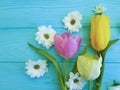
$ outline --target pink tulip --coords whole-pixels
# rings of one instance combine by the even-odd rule
[[[64,33],[61,35],[56,34],[54,37],[54,43],[56,51],[63,57],[66,58],[71,58],[75,55],[79,48],[82,40],[80,36],[78,36],[75,38],[72,37],[72,35],[71,37],[69,33]]]

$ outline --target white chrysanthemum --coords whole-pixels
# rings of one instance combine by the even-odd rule
[[[79,76],[79,73],[74,74],[74,73],[71,72],[70,75],[70,80],[69,78],[68,82],[66,82],[67,87],[68,85],[69,90],[82,90],[82,89],[86,83],[86,80],[85,80]]]
[[[65,26],[63,27],[68,28],[68,31],[73,32],[78,32],[80,30],[78,29],[82,27],[82,26],[80,22],[82,18],[82,17],[81,13],[77,11],[75,11],[68,13],[69,14],[65,17],[64,17],[63,21]]]
[[[38,27],[38,29],[39,30],[36,34],[36,40],[37,40],[39,44],[41,44],[47,48],[48,50],[54,43],[54,36],[56,33],[52,27],[51,26],[45,27],[47,26],[42,26]]]
[[[98,14],[102,14],[106,9],[103,7],[105,6],[100,5],[96,6],[97,7],[93,10],[94,12],[94,13]]]
[[[47,62],[46,60],[40,60],[36,61],[28,60],[30,61],[26,62],[26,66],[25,69],[27,69],[26,74],[30,76],[32,78],[43,76],[47,71],[48,73]]]

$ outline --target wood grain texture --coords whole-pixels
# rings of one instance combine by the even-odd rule
[[[54,90],[59,90],[59,86],[56,75],[55,69],[53,64],[49,61],[48,60],[49,66],[48,64],[49,71],[50,72],[46,73],[44,77],[36,79],[37,78],[33,79],[29,78],[30,77],[25,74],[25,62],[29,59],[37,60],[38,59],[47,59],[32,50],[27,44],[27,42],[29,42],[35,45],[40,48],[46,50],[45,48],[38,44],[35,40],[35,34],[37,31],[37,27],[40,25],[52,25],[56,32],[61,34],[66,31],[63,24],[62,19],[70,12],[76,10],[80,11],[83,16],[83,20],[81,22],[84,28],[80,29],[79,33],[72,33],[73,37],[74,36],[78,34],[81,35],[83,40],[79,52],[81,51],[89,40],[90,25],[91,17],[94,15],[92,11],[95,6],[99,4],[100,4],[104,5],[107,9],[108,10],[104,13],[110,16],[111,36],[111,40],[113,39],[120,38],[120,16],[119,14],[120,10],[119,6],[120,4],[120,0],[112,0],[114,1],[106,0],[93,0],[95,1],[87,0],[34,0],[1,0],[0,3],[0,90]],[[107,87],[111,85],[113,80],[116,80],[120,82],[120,69],[119,71],[120,65],[120,41],[111,47],[107,53],[107,55],[105,63],[105,70],[103,82],[103,86],[101,90],[107,90]],[[59,56],[58,55],[55,50],[53,46],[51,49],[47,51],[57,58],[62,68],[63,73],[64,71],[64,63],[65,61]],[[77,58],[78,53],[75,57],[70,60],[69,69],[70,70],[72,69],[73,65],[73,64]],[[95,53],[91,47],[88,51],[88,53]],[[87,85],[86,85],[83,90],[87,90]]]
[[[0,77],[1,75],[0,82],[0,90],[17,90],[15,89],[20,90],[49,90],[47,89],[52,90],[60,90],[59,87],[58,80],[57,82],[56,72],[53,64],[51,63],[48,64],[49,71],[46,73],[44,77],[32,79],[28,77],[25,73],[25,68],[24,70],[25,64],[26,63],[0,63],[0,71],[2,71],[4,72],[0,72]],[[103,80],[103,85],[101,90],[107,90],[107,87],[113,84],[113,82],[111,81],[118,79],[120,75],[120,73],[117,72],[119,72],[120,64],[116,63],[111,63],[113,64],[106,63],[105,67],[105,71],[104,75],[105,73]],[[73,65],[75,64],[71,63],[69,65],[69,70],[71,70]],[[60,63],[60,64],[62,68],[63,71],[64,69],[64,65],[65,65],[64,63]],[[86,85],[83,90],[87,90],[87,85]],[[3,70],[4,68],[4,71]]]
[[[104,12],[111,17],[111,27],[120,27],[120,23],[119,19],[120,19],[118,12],[120,12],[120,9],[118,8],[120,4],[120,1],[118,0],[111,1],[107,0],[97,0],[93,1],[89,0],[85,1],[81,0],[59,0],[31,0],[27,1],[21,0],[20,1],[14,0],[16,1],[9,0],[3,1],[5,0],[1,0],[0,3],[0,27],[3,28],[12,28],[17,27],[15,28],[24,27],[36,27],[39,25],[48,25],[50,24],[56,27],[63,27],[62,19],[67,15],[67,13],[72,11],[77,10],[81,12],[83,16],[83,20],[82,21],[83,27],[87,27],[91,25],[90,24],[91,17],[93,14],[92,10],[96,5],[100,4],[104,5],[107,9],[108,10]]]

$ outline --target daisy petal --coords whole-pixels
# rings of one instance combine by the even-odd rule
[[[38,27],[38,32],[34,35],[36,35],[36,38],[35,38],[38,42],[38,43],[43,45],[44,46],[48,49],[54,44],[54,36],[56,33],[54,29],[53,30],[52,26],[48,25],[50,26],[42,26]]]
[[[27,70],[26,73],[28,75],[32,78],[38,77],[36,78],[43,76],[47,71],[48,73],[47,62],[46,60],[40,60],[36,61],[28,60],[30,61],[26,62],[26,66],[25,69]]]
[[[69,89],[70,90],[82,90],[82,89],[85,85],[86,84],[86,80],[85,80],[79,76],[79,73],[73,74],[75,73],[70,72],[70,79],[69,79],[67,83],[66,81],[66,84]]]
[[[65,18],[64,16],[63,22],[65,26],[64,27],[68,29],[69,32],[78,32],[80,30],[78,29],[82,27],[82,26],[80,22],[82,20],[82,16],[80,12],[78,11],[74,11],[69,13],[68,14]]]

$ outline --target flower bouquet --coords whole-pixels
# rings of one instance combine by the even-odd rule
[[[38,27],[38,31],[39,30],[36,34],[36,40],[37,40],[39,44],[40,44],[47,48],[45,49],[50,49],[51,46],[54,45],[56,51],[61,57],[65,59],[65,66],[64,75],[62,74],[61,67],[58,61],[56,58],[46,51],[36,47],[33,45],[29,43],[28,44],[31,48],[48,59],[49,60],[54,64],[58,76],[58,80],[60,85],[60,90],[83,90],[81,89],[85,86],[87,79],[88,81],[88,90],[92,89],[91,88],[90,82],[94,80],[94,84],[92,90],[99,90],[101,89],[103,73],[104,71],[104,66],[105,56],[107,51],[112,44],[118,41],[118,39],[112,40],[110,42],[110,27],[109,18],[107,15],[103,14],[102,14],[105,9],[101,6],[97,6],[95,10],[93,11],[97,14],[96,15],[92,17],[91,24],[90,36],[90,40],[86,45],[82,51],[80,53],[73,67],[73,69],[70,73],[68,71],[69,63],[69,59],[75,56],[76,54],[79,50],[82,40],[81,36],[79,35],[75,37],[72,36],[72,32],[79,32],[79,29],[82,28],[82,24],[79,22],[82,20],[82,16],[80,12],[78,11],[74,11],[69,13],[63,20],[64,26],[68,31],[69,32],[65,32],[61,35],[56,32],[52,27],[53,26],[42,26]],[[26,62],[26,67],[27,71],[26,72],[31,78],[40,77],[44,75],[48,70],[47,65],[47,61],[45,60],[40,60],[36,61],[28,60],[30,61]],[[92,46],[94,51],[96,51],[96,54],[87,54],[87,50],[90,46],[91,45]],[[70,75],[69,77],[68,74]]]

